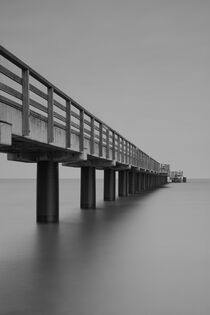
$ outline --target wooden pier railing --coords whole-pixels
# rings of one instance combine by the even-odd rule
[[[90,154],[94,156],[96,154],[95,149],[97,145],[99,149],[99,157],[102,157],[104,148],[106,151],[106,160],[114,160],[118,162],[151,171],[157,173],[161,172],[161,164],[137,147],[136,145],[129,141],[115,130],[88,111],[74,100],[27,65],[0,45],[0,102],[1,102],[22,111],[22,136],[28,136],[30,132],[29,117],[31,115],[47,123],[47,134],[48,144],[53,143],[54,139],[53,127],[57,126],[65,131],[65,141],[67,149],[72,149],[71,134],[73,133],[79,136],[79,149],[81,153],[84,149],[84,140],[88,139],[90,143]]]

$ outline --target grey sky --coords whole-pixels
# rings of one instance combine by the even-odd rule
[[[88,109],[160,162],[170,163],[172,169],[183,169],[187,177],[210,177],[209,157],[210,153],[209,140],[210,126],[209,122],[210,44],[209,34],[210,26],[210,1],[198,0],[166,1],[162,0],[114,1],[91,0],[87,1],[41,0],[0,0],[0,43],[83,105]],[[1,157],[0,162],[1,177],[30,176],[35,174],[35,167],[9,162]],[[75,170],[61,168],[61,176],[74,176]]]

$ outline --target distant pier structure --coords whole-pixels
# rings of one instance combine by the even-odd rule
[[[165,185],[169,176],[170,168],[168,164],[161,164],[104,122],[95,116],[54,85],[39,74],[26,64],[0,45],[0,152],[7,153],[8,160],[29,163],[37,163],[37,222],[58,222],[59,218],[59,164],[69,167],[77,167],[81,169],[80,208],[85,209],[94,209],[96,205],[96,170],[102,170],[104,174],[104,201],[114,201],[116,197],[116,173],[118,173],[118,197],[125,197],[147,191]],[[141,124],[141,115],[139,121]]]
[[[171,182],[179,183],[184,182],[182,183],[186,183],[187,179],[184,175],[183,177],[183,171],[181,170],[177,170],[179,171],[171,171],[170,174],[170,178]]]

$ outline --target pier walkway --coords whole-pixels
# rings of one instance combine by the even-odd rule
[[[95,194],[96,176],[96,169],[104,170],[104,200],[113,201],[116,197],[116,171],[118,171],[118,196],[123,197],[164,185],[167,181],[167,166],[158,162],[105,123],[88,111],[83,107],[3,47],[0,45],[0,152],[7,153],[8,160],[31,163],[37,163],[37,222],[57,222],[59,218],[59,163],[67,167],[81,167],[81,209],[96,208]]]

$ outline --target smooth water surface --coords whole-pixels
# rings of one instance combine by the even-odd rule
[[[180,184],[171,184],[151,192],[120,199],[114,202],[103,202],[102,197],[103,183],[99,180],[97,184],[97,210],[79,210],[79,180],[60,180],[60,224],[39,225],[35,224],[35,180],[0,180],[0,314],[85,315],[186,315],[210,315],[210,249],[209,245],[210,235],[210,180],[196,180]]]

